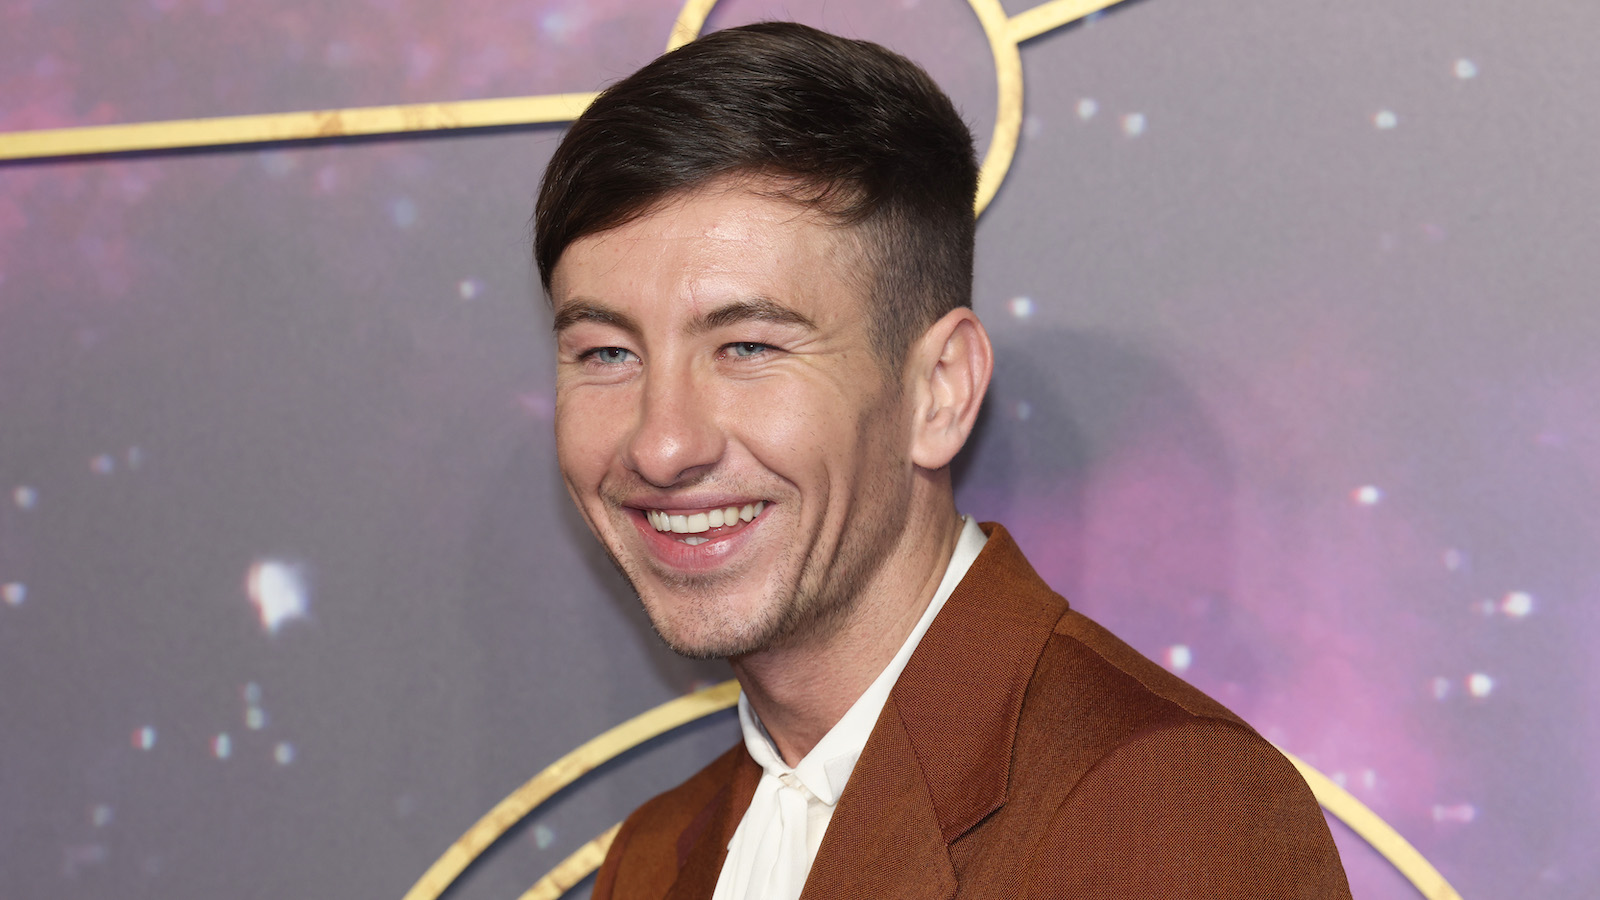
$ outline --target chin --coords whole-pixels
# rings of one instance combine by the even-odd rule
[[[742,655],[762,649],[772,639],[774,630],[770,609],[758,599],[742,603],[710,585],[656,586],[652,589],[640,590],[641,586],[635,579],[634,586],[653,629],[667,646],[680,655],[695,659],[723,658]]]
[[[681,623],[660,620],[657,616],[651,615],[652,627],[669,649],[682,656],[698,660],[721,659],[744,656],[767,648],[771,642],[765,634],[746,629],[678,627]]]
[[[654,600],[640,598],[655,632],[672,651],[692,659],[730,659],[800,644],[835,633],[853,607],[845,603],[828,604],[789,593],[779,600],[768,595],[740,604],[724,592],[694,596],[690,590],[661,589]]]

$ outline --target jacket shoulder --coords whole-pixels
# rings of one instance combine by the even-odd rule
[[[1144,656],[1083,615],[1069,610],[1058,620],[1031,679],[1019,723],[1010,794],[1020,816],[1034,821],[1025,896],[1052,897],[1069,888],[1081,896],[1348,897],[1348,887],[1326,822],[1305,781],[1282,754],[1228,708]]]
[[[1219,898],[1279,897],[1349,899],[1349,888],[1328,826],[1302,777],[1277,750],[1242,724],[1220,718],[1193,717],[1139,730],[1095,760],[1055,809],[1027,864],[1024,897],[1201,896]]]
[[[1100,682],[1103,689],[1115,691],[1144,715],[1191,716],[1229,721],[1244,726],[1244,721],[1220,703],[1147,657],[1086,616],[1070,609],[1056,623],[1046,654],[1035,674],[1035,680],[1050,688],[1051,675],[1060,675],[1063,670],[1074,670],[1075,677]]]

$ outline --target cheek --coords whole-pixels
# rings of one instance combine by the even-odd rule
[[[558,464],[565,478],[576,485],[592,485],[614,457],[621,438],[623,417],[610,399],[582,389],[571,392],[558,392],[554,412],[554,424]]]
[[[774,384],[769,390],[740,392],[722,402],[722,420],[731,424],[741,434],[741,441],[765,467],[791,481],[813,478],[826,471],[835,473],[830,479],[859,462],[863,432],[863,413],[859,399],[844,391],[809,384],[803,388]]]

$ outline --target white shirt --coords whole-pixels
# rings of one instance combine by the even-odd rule
[[[797,900],[839,798],[897,679],[932,622],[987,541],[974,519],[967,515],[951,559],[934,597],[894,657],[839,721],[795,767],[787,766],[742,691],[737,705],[745,746],[764,771],[751,802],[729,843],[728,852],[712,900]]]

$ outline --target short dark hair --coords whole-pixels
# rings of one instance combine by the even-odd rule
[[[777,194],[823,213],[836,225],[855,226],[869,278],[873,345],[883,359],[898,364],[911,342],[947,311],[971,304],[975,203],[978,169],[971,133],[948,98],[919,66],[875,43],[846,39],[795,23],[771,22],[717,31],[671,51],[604,91],[568,130],[546,169],[534,216],[534,254],[546,292],[559,257],[573,241],[629,223],[672,198],[727,176],[772,176],[783,188]]]

